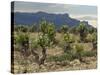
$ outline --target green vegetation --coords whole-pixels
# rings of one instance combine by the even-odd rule
[[[61,30],[64,34],[65,33],[68,31],[69,27],[67,25],[63,25],[61,28]]]
[[[39,22],[39,27],[37,27],[34,23],[32,26],[24,25],[15,25],[14,28],[14,50],[16,53],[20,53],[18,54],[19,55],[15,54],[14,59],[18,59],[14,61],[16,61],[19,65],[21,65],[25,66],[25,69],[23,71],[24,73],[28,72],[28,67],[26,65],[30,64],[28,63],[34,64],[32,63],[36,63],[39,67],[38,71],[42,70],[41,69],[40,67],[46,63],[51,62],[62,62],[67,61],[71,62],[77,59],[81,62],[83,63],[83,59],[89,57],[95,57],[96,59],[97,53],[97,30],[94,28],[90,28],[85,25],[85,23],[81,23],[76,27],[68,27],[68,25],[63,25],[60,30],[62,32],[58,33],[57,29],[53,23],[48,22],[44,20],[43,20]],[[19,64],[21,63],[23,63],[23,64]],[[20,63],[19,62],[20,60]],[[37,69],[36,70],[37,72]]]
[[[54,61],[55,62],[70,61],[73,61],[74,59],[78,59],[82,62],[83,62],[82,59],[83,57],[89,57],[96,56],[97,55],[96,51],[85,51],[73,53],[75,52],[71,51],[67,53],[62,54],[64,55],[55,56],[51,56],[47,58],[47,61],[52,62]],[[82,58],[80,58],[81,56]]]
[[[87,34],[87,28],[85,24],[84,23],[80,23],[78,27],[78,29],[80,37],[80,41],[83,42],[84,42],[84,40]]]

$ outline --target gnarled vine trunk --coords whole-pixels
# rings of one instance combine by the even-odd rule
[[[44,64],[44,62],[46,58],[46,48],[42,46],[42,57],[40,58],[38,53],[37,53],[33,50],[32,49],[32,53],[35,57],[35,60],[38,65],[40,65]]]
[[[39,65],[44,64],[44,62],[46,58],[46,48],[44,47],[42,47],[42,57],[41,57]]]
[[[32,53],[35,57],[36,64],[37,62],[39,65],[39,55],[33,50],[32,49]]]

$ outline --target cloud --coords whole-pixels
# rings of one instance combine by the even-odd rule
[[[98,26],[97,21],[98,20],[88,20],[89,24],[96,28],[97,28],[97,24]]]
[[[92,15],[97,14],[97,7],[95,6],[90,6],[82,5],[78,5],[64,4],[49,3],[44,3],[30,2],[20,2],[22,1],[18,2],[20,1],[15,1],[15,12],[36,12],[41,11],[51,13],[65,13],[77,15],[84,14],[94,14]]]
[[[70,15],[70,17],[83,21],[88,21],[88,23],[94,27],[97,27],[97,15],[94,15],[89,14],[85,15]]]
[[[70,17],[76,18],[82,20],[97,20],[97,15],[88,14],[86,15],[70,15]]]
[[[97,7],[95,6],[79,5],[75,5],[67,4],[63,4],[49,3],[45,3],[33,2],[29,2],[15,1],[14,12],[31,12],[31,13],[33,12],[37,12],[41,11],[49,13],[53,13],[60,14],[58,13],[62,14],[67,13],[73,18],[75,18],[81,20],[85,20],[89,22],[91,24],[95,26],[97,26]]]

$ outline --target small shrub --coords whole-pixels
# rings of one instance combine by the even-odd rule
[[[73,59],[79,59],[81,62],[82,55],[81,54],[84,50],[83,46],[80,44],[76,43],[74,46],[72,51],[71,52]]]
[[[47,61],[52,62],[50,61],[58,62],[67,61],[65,60],[70,61],[72,61],[74,59],[72,54],[70,53],[64,53],[63,55],[57,56],[51,56],[47,58]]]
[[[84,49],[82,45],[80,44],[76,44],[75,47],[76,52],[79,53],[83,51]]]
[[[92,35],[90,34],[89,33],[85,39],[85,41],[90,42],[92,42]]]
[[[66,52],[70,50],[71,50],[71,45],[73,41],[73,39],[70,33],[65,33],[63,39],[64,43],[64,47],[62,48],[64,48],[64,52]]]
[[[80,59],[81,61],[82,57],[90,57],[98,55],[97,54],[97,52],[95,51],[88,51],[84,50],[83,46],[81,44],[77,44],[76,43],[75,48],[72,52],[73,56],[73,58],[78,59]]]
[[[78,29],[80,36],[80,41],[83,42],[84,42],[84,40],[87,34],[87,28],[85,23],[84,22],[80,22],[79,27],[78,25]]]
[[[97,51],[83,51],[81,55],[83,56],[81,57],[91,57],[95,56],[96,58],[97,54]]]

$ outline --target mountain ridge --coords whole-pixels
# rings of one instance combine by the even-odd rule
[[[33,13],[19,12],[13,12],[10,14],[14,14],[14,24],[18,25],[22,24],[20,25],[30,25],[34,24],[34,23],[38,25],[41,19],[44,18],[45,18],[46,21],[54,23],[57,27],[61,26],[62,25],[68,25],[69,27],[76,26],[81,22],[81,21],[76,19],[75,18],[71,18],[69,15],[69,14],[66,13],[62,14],[60,14],[48,13],[40,11],[38,12]],[[87,21],[82,21],[82,22],[83,22],[88,26],[90,26]]]

